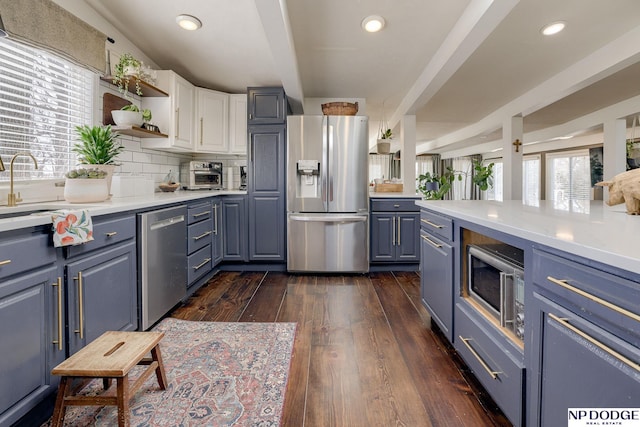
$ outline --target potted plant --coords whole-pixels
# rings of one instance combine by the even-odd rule
[[[123,53],[115,67],[115,72],[113,76],[113,83],[118,86],[119,90],[126,98],[128,97],[129,83],[129,77],[135,77],[135,93],[138,95],[142,95],[142,91],[139,82],[142,76],[142,62],[128,53]]]
[[[389,154],[390,150],[390,141],[392,138],[392,133],[391,129],[387,128],[386,130],[382,129],[380,131],[381,135],[377,142],[377,154]]]
[[[474,173],[472,177],[473,183],[478,186],[480,190],[485,191],[493,186],[493,180],[492,176],[494,163],[490,163],[484,167],[480,161],[474,161],[473,163]]]
[[[126,105],[119,110],[111,110],[112,117],[117,126],[141,126],[143,122],[143,113],[141,113],[138,106],[133,103]]]
[[[112,175],[116,165],[115,161],[117,156],[123,151],[124,147],[117,141],[118,133],[113,131],[110,125],[104,126],[92,126],[84,125],[75,127],[80,142],[76,143],[72,149],[78,156],[78,162],[81,164],[92,165],[93,168],[104,170],[107,174],[106,178],[107,184],[108,194],[110,194],[111,182]]]
[[[64,196],[65,200],[71,203],[83,203],[100,202],[106,200],[109,196],[109,189],[107,179],[107,172],[96,168],[78,168],[70,171],[65,174],[65,179]]]
[[[419,176],[418,179],[418,189],[424,196],[425,200],[441,200],[451,188],[453,182],[456,178],[460,180],[462,179],[461,175],[456,175],[455,171],[450,167],[448,167],[444,174],[440,175],[433,174],[433,175],[428,172]]]

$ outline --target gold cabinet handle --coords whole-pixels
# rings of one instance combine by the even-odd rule
[[[400,246],[401,246],[401,219],[399,216],[397,219],[397,245]]]
[[[201,116],[200,121],[200,145],[203,145],[203,119]]]
[[[423,235],[421,235],[421,238],[426,241],[432,245],[437,248],[441,248],[442,246],[442,244],[439,244],[433,241],[427,237]]]
[[[208,211],[206,211],[199,213],[191,215],[195,218],[197,218],[201,216],[208,215]]]
[[[216,204],[213,205],[214,221],[214,235],[218,235],[218,205]]]
[[[175,137],[178,138],[179,136],[179,123],[180,125],[179,114],[180,110],[178,106],[175,111],[176,111],[176,117],[175,121],[176,125]]]
[[[499,371],[494,371],[490,369],[490,368],[487,364],[480,356],[476,351],[468,342],[473,340],[470,338],[464,338],[460,335],[459,337],[465,345],[486,371],[493,379],[498,379],[498,375],[503,373]]]
[[[11,259],[7,259],[7,260],[0,261],[0,266],[2,266],[10,264],[12,261]]]
[[[211,258],[206,258],[202,263],[198,265],[193,267],[196,271],[204,266],[211,261]]]
[[[109,237],[113,237],[117,235],[119,233],[115,232],[107,232],[106,231],[105,236],[111,238]]]
[[[200,239],[205,237],[213,233],[211,232],[213,231],[206,231],[206,232],[198,236],[193,237],[194,241],[200,240]]]
[[[629,359],[611,348],[588,334],[569,323],[568,319],[557,316],[552,313],[548,313],[548,317],[552,319],[567,329],[568,329],[610,355],[616,359],[639,372],[640,372],[640,365]]]
[[[63,350],[63,333],[62,310],[62,304],[63,300],[62,289],[62,278],[58,276],[56,283],[53,283],[52,286],[57,287],[57,293],[58,291],[57,300],[57,322],[58,320],[57,329],[57,339],[52,341],[53,344],[57,344],[58,350],[61,351]]]
[[[640,315],[637,314],[611,303],[603,299],[584,291],[569,284],[568,284],[566,279],[557,279],[551,276],[547,276],[547,280],[553,283],[577,294],[606,307],[616,312],[626,316],[640,323]]]
[[[436,224],[427,220],[423,219],[421,219],[421,222],[425,223],[435,228],[440,229],[444,228],[444,226]]]
[[[393,217],[392,220],[393,220],[392,229],[392,245],[396,245],[396,217]]]
[[[84,324],[83,301],[83,287],[82,272],[78,272],[78,276],[73,279],[77,281],[78,295],[78,302],[79,324],[79,329],[74,330],[75,333],[79,333],[80,339],[84,339]]]

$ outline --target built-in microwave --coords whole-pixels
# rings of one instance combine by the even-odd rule
[[[468,297],[476,302],[498,321],[501,327],[513,333],[522,342],[524,335],[524,289],[525,285],[524,276],[524,255],[521,249],[505,244],[485,244],[483,245],[468,245],[467,269],[468,273],[467,288]]]

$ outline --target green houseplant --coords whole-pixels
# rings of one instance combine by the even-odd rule
[[[129,89],[129,79],[131,76],[135,77],[135,93],[138,95],[142,95],[142,91],[139,82],[141,79],[141,74],[142,62],[134,57],[129,53],[123,53],[115,67],[115,71],[113,77],[113,83],[118,86],[120,92],[127,98]]]
[[[110,125],[104,126],[92,126],[84,125],[76,127],[76,131],[79,137],[79,142],[74,145],[72,151],[78,155],[78,162],[81,164],[92,165],[93,168],[102,170],[106,172],[106,177],[108,194],[110,194],[111,183],[113,174],[116,164],[116,158],[125,148],[117,141],[118,133],[113,131]]]

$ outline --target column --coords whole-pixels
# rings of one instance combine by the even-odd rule
[[[522,167],[523,148],[522,144],[523,140],[523,116],[515,116],[506,120],[503,124],[503,200],[522,200]]]
[[[402,143],[401,160],[401,164],[402,172],[401,177],[403,181],[403,189],[405,193],[412,194],[416,193],[416,175],[415,171],[416,167],[416,115],[406,115],[401,118],[400,125],[400,135]]]
[[[620,173],[626,170],[626,119],[616,119],[608,121],[603,124],[603,135],[604,139],[603,146],[603,178],[607,180]],[[602,196],[604,200],[609,200],[608,188],[604,186]]]

